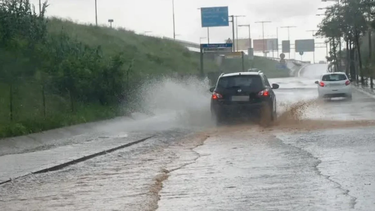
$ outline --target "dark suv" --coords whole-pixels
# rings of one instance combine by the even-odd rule
[[[273,89],[278,89],[280,85],[276,84],[271,85],[265,75],[260,71],[256,72],[242,72],[223,74],[219,76],[216,86],[209,89],[212,93],[211,102],[211,113],[217,123],[220,123],[228,117],[232,117],[236,115],[250,115],[250,117],[257,117],[263,123],[268,124],[276,119],[276,97]]]

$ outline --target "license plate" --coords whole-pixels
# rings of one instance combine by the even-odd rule
[[[250,97],[249,99],[249,96],[232,96],[232,101],[249,101]]]

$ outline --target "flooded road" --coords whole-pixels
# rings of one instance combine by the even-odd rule
[[[374,98],[356,91],[352,102],[342,100],[327,102],[316,102],[317,92],[314,82],[325,70],[324,65],[314,65],[306,68],[302,74],[302,78],[271,79],[272,82],[280,84],[280,89],[276,91],[279,101],[279,110],[282,109],[278,124],[272,128],[264,129],[244,126],[225,128],[205,141],[204,145],[193,149],[200,157],[193,163],[171,173],[168,179],[164,183],[159,204],[158,211],[177,210],[315,210],[372,210],[375,204],[375,170],[371,164],[375,162],[374,150],[375,124]],[[306,103],[301,103],[294,108],[289,104],[302,101]]]
[[[270,82],[281,84],[277,91],[279,120],[272,128],[264,128],[247,124],[227,126],[214,128],[199,118],[206,117],[207,108],[199,110],[196,105],[189,108],[184,118],[170,118],[168,126],[163,131],[156,133],[152,130],[147,130],[147,134],[155,134],[150,140],[52,172],[22,177],[0,186],[0,210],[166,210],[171,211],[192,210],[371,210],[375,204],[375,169],[371,166],[375,161],[375,145],[373,137],[375,136],[375,99],[356,91],[351,102],[346,101],[316,102],[317,88],[314,82],[318,76],[326,70],[326,65],[314,65],[306,67],[300,78],[270,79]],[[127,141],[127,137],[118,137],[109,142],[115,144]],[[207,104],[202,94],[199,100],[201,106]],[[183,101],[178,106],[182,107],[187,102]],[[97,145],[103,148],[105,143]],[[171,128],[173,124],[179,127]]]

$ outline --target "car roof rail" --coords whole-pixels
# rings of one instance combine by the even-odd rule
[[[250,72],[254,72],[261,73],[263,72],[257,68],[250,68],[246,71]]]

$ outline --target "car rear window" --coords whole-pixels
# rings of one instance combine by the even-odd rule
[[[342,74],[328,74],[330,75],[325,75],[322,77],[322,81],[338,81],[347,80],[347,79],[346,75]]]
[[[218,88],[224,89],[237,88],[242,88],[255,89],[259,89],[263,87],[262,81],[260,76],[256,75],[240,75],[238,76],[232,76],[224,77],[220,78],[218,84]]]

